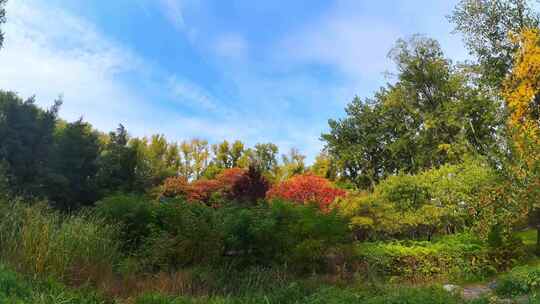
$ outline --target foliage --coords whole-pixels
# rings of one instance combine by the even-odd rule
[[[499,124],[498,104],[490,99],[480,87],[470,86],[470,76],[453,65],[451,61],[445,58],[437,41],[417,36],[409,41],[400,40],[390,54],[397,67],[396,82],[382,89],[371,99],[363,101],[356,97],[346,108],[347,116],[341,120],[329,120],[330,132],[322,135],[329,153],[336,160],[341,177],[348,179],[361,188],[371,188],[387,176],[402,172],[413,174],[426,169],[460,161],[466,151],[483,152],[489,146],[493,145],[496,128]]]
[[[145,183],[137,173],[140,168],[138,165],[137,151],[131,146],[129,146],[129,136],[125,127],[121,123],[115,132],[110,132],[106,142],[102,147],[98,162],[99,170],[97,174],[97,182],[102,192],[110,193],[118,191],[130,192],[135,191],[141,191]]]
[[[144,197],[132,194],[116,194],[105,198],[97,203],[95,211],[98,216],[107,220],[114,225],[120,224],[120,238],[123,243],[123,247],[127,252],[131,252],[139,248],[145,240],[150,234],[150,227],[154,222],[154,215],[155,203],[149,200]]]
[[[0,27],[4,22],[5,24],[6,18],[5,3],[8,1],[6,0],[0,0]],[[0,28],[0,49],[2,48],[4,40],[4,33],[3,33]]]
[[[149,237],[144,242],[143,253],[144,262],[150,266],[162,269],[175,269],[199,263],[210,263],[218,260],[223,252],[223,235],[222,220],[218,212],[214,209],[203,204],[192,204],[176,199],[165,201],[156,206],[153,212],[154,216],[151,224]]]
[[[539,26],[540,16],[533,10],[534,4],[527,0],[461,0],[456,6],[449,19],[455,26],[455,30],[463,34],[464,41],[469,51],[476,59],[476,68],[484,83],[495,88],[498,92],[507,74],[513,66],[513,56],[518,46],[509,38],[509,33],[519,34],[524,28],[534,28]]]
[[[97,158],[98,160],[100,145],[99,147],[98,136],[88,123],[79,120],[73,123],[68,123],[64,126],[56,129],[52,154],[49,161],[50,165],[48,177],[46,184],[48,197],[53,201],[56,207],[63,210],[72,210],[76,209],[81,205],[86,206],[94,203],[99,198],[96,177],[98,170]]]
[[[514,246],[510,255],[503,255],[497,250],[490,250],[486,243],[469,234],[460,234],[444,237],[434,242],[420,241],[396,241],[385,243],[381,242],[365,243],[358,244],[356,248],[356,254],[364,273],[374,276],[381,276],[399,280],[421,281],[430,280],[438,276],[452,279],[467,280],[475,280],[493,275],[496,271],[505,269],[517,263],[519,259],[523,257],[523,252],[519,250],[521,245]]]
[[[268,191],[267,196],[270,199],[281,199],[303,204],[316,203],[321,210],[327,211],[330,205],[336,198],[345,196],[346,192],[333,186],[327,179],[317,176],[308,174],[295,176],[274,186]]]
[[[497,294],[505,296],[517,296],[527,294],[536,294],[540,289],[540,267],[536,266],[519,266],[514,268],[508,273],[502,276],[497,280],[496,291]]]
[[[358,239],[372,239],[390,237],[415,238],[430,238],[436,234],[446,234],[453,233],[478,224],[477,219],[478,212],[484,212],[478,199],[488,187],[496,182],[496,177],[488,166],[480,160],[469,159],[460,165],[446,165],[436,169],[428,170],[416,175],[403,174],[389,177],[376,186],[371,193],[363,192],[350,194],[336,203],[336,207],[345,215],[351,218],[351,224],[356,233]]]
[[[60,303],[71,304],[105,304],[107,302],[93,292],[84,292],[71,290],[51,280],[44,282],[26,280],[21,276],[8,269],[4,266],[0,265],[0,303],[21,304],[29,303],[42,304],[56,304]]]
[[[61,101],[57,101],[53,107],[46,111],[39,109],[35,104],[35,99],[31,98],[24,101],[14,93],[10,92],[0,91],[0,160],[5,171],[9,188],[14,195],[39,196],[44,195],[46,191],[43,187],[48,169],[47,165],[53,143],[53,134]]]
[[[540,149],[540,126],[539,122],[540,108],[540,84],[538,80],[540,75],[540,35],[538,29],[525,29],[518,35],[514,36],[515,41],[519,47],[515,54],[514,68],[504,83],[502,94],[504,97],[510,113],[508,124],[509,133],[511,140],[509,147],[510,155],[505,159],[504,168],[507,174],[507,178],[512,190],[510,198],[522,207],[517,209],[515,214],[520,215],[526,214],[539,216],[538,206],[540,175],[540,161],[538,157]],[[537,247],[540,252],[540,238],[538,238]]]
[[[176,177],[170,177],[166,179],[161,187],[160,192],[160,196],[163,197],[169,198],[182,197],[186,198],[190,190],[188,181],[184,177],[178,176]]]

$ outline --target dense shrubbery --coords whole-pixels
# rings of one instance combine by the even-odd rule
[[[202,204],[189,203],[182,199],[167,199],[157,202],[131,195],[117,195],[105,199],[98,204],[97,212],[114,224],[121,224],[122,239],[127,248],[135,255],[141,256],[148,267],[162,269],[174,269],[203,263],[239,263],[243,265],[288,265],[291,269],[302,270],[319,270],[325,267],[326,258],[333,248],[349,243],[349,235],[348,222],[335,211],[323,213],[314,205],[298,205],[274,200],[271,204],[265,202],[249,207],[243,205],[229,204],[216,208]]]
[[[540,266],[537,265],[533,266],[529,266],[525,265],[516,267],[507,274],[500,277],[497,282],[496,289],[497,294],[504,296],[517,296],[527,294],[532,294],[537,295],[540,290]]]
[[[458,280],[473,280],[487,277],[516,263],[524,256],[523,248],[517,243],[506,256],[504,251],[492,250],[486,243],[469,234],[459,234],[444,237],[434,242],[420,241],[404,241],[364,243],[357,244],[355,253],[361,268],[369,275],[381,276],[401,280],[423,281],[432,279],[436,277]]]
[[[495,177],[490,168],[481,161],[469,160],[459,165],[447,165],[437,169],[428,170],[417,175],[400,175],[392,176],[378,184],[370,194],[365,192],[349,195],[336,203],[337,208],[345,215],[351,217],[351,223],[359,240],[395,237],[402,238],[425,238],[429,239],[436,234],[446,234],[458,232],[477,223],[475,216],[477,211],[479,198],[483,191],[495,181]]]

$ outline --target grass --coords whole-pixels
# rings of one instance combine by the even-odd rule
[[[45,281],[29,280],[14,272],[8,269],[3,265],[0,264],[0,303],[13,304],[60,304],[112,304],[91,291],[79,291],[70,289],[52,280]]]

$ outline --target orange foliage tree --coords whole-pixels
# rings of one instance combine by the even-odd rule
[[[276,185],[269,190],[267,194],[267,199],[282,199],[302,204],[313,203],[318,204],[321,210],[325,211],[329,210],[329,206],[335,199],[346,195],[346,191],[333,186],[331,182],[325,178],[309,174],[304,175],[298,175]]]

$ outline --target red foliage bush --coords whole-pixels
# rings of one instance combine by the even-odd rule
[[[256,203],[260,199],[264,198],[269,188],[269,182],[256,169],[252,168],[248,170],[237,168],[226,169],[214,179],[203,179],[188,183],[184,178],[178,177],[167,178],[161,188],[161,197],[177,197],[182,196],[191,202],[202,202],[206,204],[216,203],[211,201],[215,194],[229,201]]]
[[[165,197],[170,197],[168,198],[182,196],[186,197],[189,191],[189,185],[186,179],[182,177],[170,177],[166,179],[161,187],[160,196]]]
[[[334,187],[330,181],[322,177],[308,174],[309,175],[298,175],[276,185],[269,190],[266,195],[268,199],[274,199],[276,198],[303,204],[312,203],[317,203],[322,211],[328,211],[329,205],[338,197],[346,196],[346,191]]]
[[[188,191],[187,200],[191,202],[197,201],[209,204],[213,194],[217,193],[218,191],[222,190],[223,186],[218,180],[210,180],[202,179],[194,182],[189,185]]]

